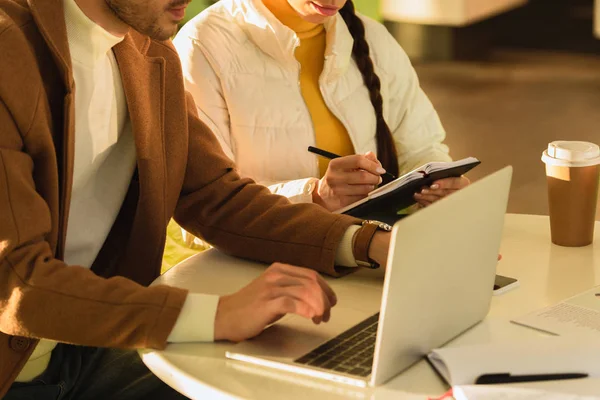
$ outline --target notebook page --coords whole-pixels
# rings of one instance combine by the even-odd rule
[[[390,192],[403,185],[410,182],[422,178],[423,174],[417,171],[411,171],[410,173],[403,176],[391,182],[372,191],[368,193],[368,198],[376,198],[380,196]]]
[[[461,166],[476,162],[479,160],[473,157],[469,157],[463,159],[450,162],[431,162],[426,164],[418,169],[423,171],[429,174],[439,171],[452,168]]]

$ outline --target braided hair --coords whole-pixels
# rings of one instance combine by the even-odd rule
[[[398,177],[399,168],[397,157],[397,153],[392,134],[389,127],[384,119],[383,112],[383,99],[381,95],[381,82],[374,70],[374,65],[371,59],[369,46],[366,40],[365,33],[365,28],[362,21],[356,14],[354,5],[352,0],[348,0],[339,12],[347,26],[353,38],[354,42],[352,52],[353,57],[363,78],[363,81],[369,92],[371,102],[375,111],[376,119],[376,131],[377,153],[378,157],[386,171]]]

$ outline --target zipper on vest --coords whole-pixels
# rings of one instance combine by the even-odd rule
[[[347,132],[354,149],[355,155],[357,152],[357,147],[354,136],[349,128],[349,124],[342,116],[336,108],[329,102],[325,92],[323,84],[324,78],[326,74],[325,71],[331,65],[327,62],[330,56],[326,56],[325,59],[324,67],[318,82],[320,91],[326,106],[330,111],[340,122],[343,125]]]
[[[303,104],[304,104],[306,113],[308,114],[311,126],[312,126],[313,142],[316,146],[316,130],[313,119],[305,99],[302,92],[301,85],[301,66],[300,62],[296,58],[297,72],[297,85],[299,94]],[[315,161],[313,164],[314,168],[314,172],[320,179],[320,172],[319,167],[318,160],[315,156]]]

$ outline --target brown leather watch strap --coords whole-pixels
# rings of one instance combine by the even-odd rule
[[[353,247],[353,254],[356,261],[359,266],[375,269],[379,267],[379,265],[371,260],[368,255],[370,244],[375,234],[379,227],[375,224],[368,223],[363,225],[357,232],[354,238]]]

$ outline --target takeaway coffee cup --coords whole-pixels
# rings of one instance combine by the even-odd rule
[[[549,210],[552,242],[558,245],[572,247],[586,246],[593,242],[594,226],[600,176],[600,149],[598,145],[589,142],[571,141],[553,141],[542,154],[542,161],[546,164]]]

